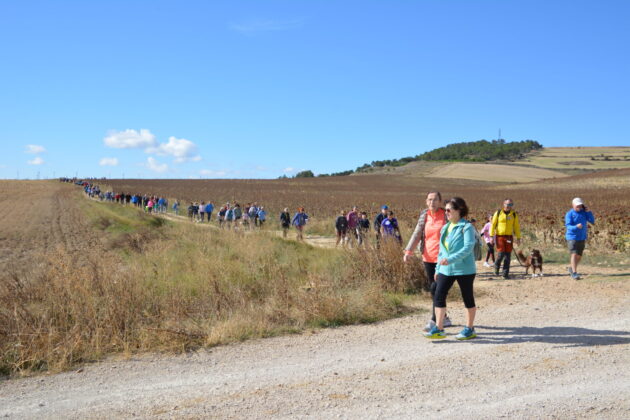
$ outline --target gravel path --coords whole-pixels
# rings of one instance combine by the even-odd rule
[[[476,284],[483,293],[478,299],[478,339],[465,342],[453,340],[460,327],[450,328],[447,340],[431,341],[421,337],[419,329],[427,315],[415,315],[375,324],[305,332],[297,335],[251,341],[177,356],[143,355],[91,364],[73,372],[0,382],[0,418],[243,418],[254,419],[345,418],[375,419],[380,418],[630,418],[630,316],[628,272],[585,266],[583,271],[594,273],[578,283],[561,274],[565,267],[545,267],[549,275],[543,279],[490,281],[482,274]],[[454,302],[450,312],[456,324],[465,315],[461,303]]]

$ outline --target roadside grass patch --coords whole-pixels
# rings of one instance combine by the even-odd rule
[[[384,246],[379,253],[360,250],[345,251],[321,248],[276,237],[268,232],[239,232],[200,228],[191,224],[152,221],[161,218],[146,215],[136,209],[85,200],[84,207],[109,243],[110,251],[86,249],[84,253],[71,255],[61,247],[42,257],[40,266],[23,275],[5,276],[0,283],[0,371],[22,374],[45,370],[62,371],[80,363],[98,360],[110,354],[152,351],[179,352],[254,338],[299,332],[309,328],[375,322],[418,310],[408,302],[424,299],[426,295],[417,293],[424,283],[418,276],[420,264],[403,264],[399,246]]]

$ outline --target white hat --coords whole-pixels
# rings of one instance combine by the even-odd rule
[[[582,199],[578,197],[577,197],[572,200],[572,205],[575,206],[584,205],[584,203]]]

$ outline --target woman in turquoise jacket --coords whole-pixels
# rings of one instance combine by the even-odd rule
[[[473,284],[476,273],[476,268],[474,256],[475,234],[475,228],[465,219],[468,214],[468,208],[466,203],[462,198],[454,197],[446,202],[445,210],[449,221],[441,230],[436,278],[437,287],[434,296],[434,303],[436,315],[436,324],[429,332],[425,333],[425,337],[435,339],[446,338],[443,325],[446,308],[446,298],[451,287],[457,281],[467,310],[466,325],[462,331],[455,338],[459,340],[465,340],[475,338],[474,321],[476,309],[473,291]]]

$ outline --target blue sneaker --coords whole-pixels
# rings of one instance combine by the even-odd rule
[[[446,335],[443,329],[442,330],[438,329],[437,325],[434,325],[431,329],[431,330],[423,334],[426,338],[433,339],[442,339],[446,338]]]
[[[470,328],[466,326],[460,333],[456,335],[456,339],[459,340],[468,340],[477,337],[476,333],[474,329],[475,328]]]

